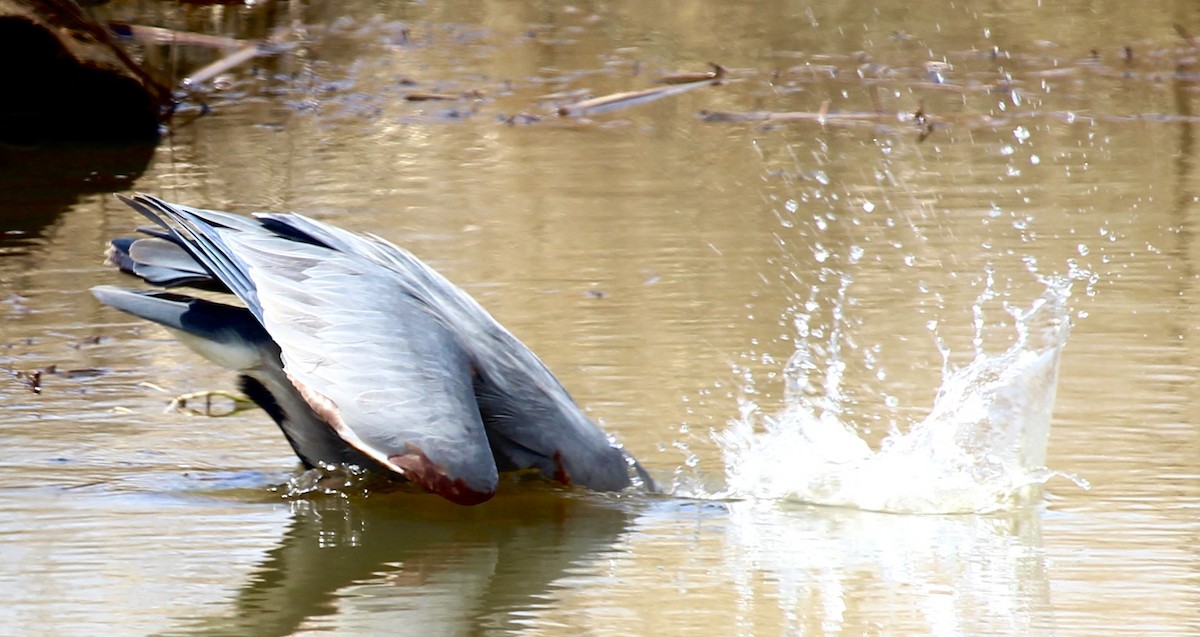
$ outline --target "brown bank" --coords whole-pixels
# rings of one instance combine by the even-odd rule
[[[147,75],[119,46],[104,27],[93,20],[71,0],[0,0],[0,55],[9,88],[0,104],[0,140],[10,143],[35,143],[45,139],[104,141],[152,139],[158,135],[158,127],[171,102],[170,90]]]

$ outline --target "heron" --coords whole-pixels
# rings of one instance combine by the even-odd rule
[[[296,213],[257,213],[247,216],[174,204],[146,194],[117,197],[152,222],[135,236],[112,239],[105,262],[156,287],[136,289],[105,285],[91,289],[100,303],[165,327],[181,343],[216,365],[237,372],[239,389],[270,416],[304,466],[349,465],[399,481],[408,481],[460,505],[487,502],[497,491],[500,473],[532,470],[552,481],[599,491],[654,490],[654,482],[631,454],[587,416],[545,364],[468,294],[411,253],[375,235],[355,233]],[[233,294],[242,304],[227,304],[175,289],[187,287]]]

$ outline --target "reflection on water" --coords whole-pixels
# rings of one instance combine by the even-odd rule
[[[1053,604],[1038,508],[1030,507],[995,516],[907,516],[758,500],[722,503],[665,501],[648,502],[614,552],[605,573],[611,578],[604,586],[561,589],[556,603],[538,615],[533,627],[561,625],[560,635],[604,625],[603,634],[706,634],[739,635],[870,634],[885,626],[902,625],[904,634],[1047,634],[1053,627]],[[650,565],[640,556],[652,556]]]
[[[1194,4],[1164,1],[1133,10],[1112,0],[1009,4],[1001,12],[962,2],[798,4],[775,0],[681,6],[652,3],[284,1],[231,5],[115,0],[101,9],[121,20],[253,38],[294,26],[284,47],[222,77],[206,115],[178,123],[142,167],[99,169],[115,183],[94,187],[86,152],[63,165],[38,158],[3,165],[5,242],[0,253],[0,582],[0,633],[69,635],[411,632],[414,617],[450,632],[541,635],[716,634],[1200,634],[1200,478],[1197,248],[1200,178],[1195,172],[1196,52],[1170,25],[1200,32]],[[140,223],[103,189],[135,189],[223,210],[295,210],[402,244],[462,285],[545,360],[577,399],[657,475],[703,494],[725,491],[725,454],[710,434],[751,423],[835,422],[854,434],[789,446],[748,435],[793,478],[827,470],[811,452],[848,441],[846,459],[926,457],[930,473],[954,470],[963,441],[948,434],[995,422],[1027,456],[982,464],[1021,483],[1040,467],[1086,478],[1092,488],[1052,479],[1029,504],[986,515],[894,515],[794,503],[796,483],[769,483],[768,499],[606,498],[575,493],[510,493],[512,510],[447,511],[407,493],[289,501],[270,491],[295,470],[294,456],[264,413],[205,419],[163,412],[172,395],[234,384],[159,332],[100,307],[85,290],[116,276],[99,264],[103,243]],[[647,87],[663,73],[705,70],[710,59],[730,69],[725,84],[587,118],[558,118],[555,101]],[[1070,296],[1070,346],[1016,348],[1045,277],[1090,272]],[[155,66],[184,73],[222,52],[164,46],[147,50]],[[872,480],[843,501],[883,508],[904,484]],[[713,122],[700,113],[797,112],[808,119]],[[765,489],[748,457],[740,496]],[[908,118],[921,106],[936,126],[924,139]],[[946,438],[895,435],[947,421]],[[44,370],[40,395],[10,373]],[[39,171],[54,183],[37,195],[30,176]],[[455,99],[409,101],[418,90]]]
[[[728,538],[735,550],[729,551],[729,576],[744,603],[752,606],[759,596],[757,581],[765,576],[776,586],[786,634],[829,634],[870,622],[868,617],[880,612],[903,619],[910,634],[965,635],[995,634],[1022,635],[1046,633],[1052,626],[1050,590],[1042,545],[1040,512],[1029,506],[1001,516],[896,516],[864,512],[836,514],[767,502],[742,502],[731,506]]]
[[[123,146],[66,146],[54,143],[36,147],[17,147],[0,144],[0,255],[23,252],[40,238],[46,228],[55,222],[58,216],[78,203],[84,195],[102,193],[106,195],[129,188],[146,168],[154,152],[154,146],[146,143]]]
[[[474,508],[455,507],[421,494],[342,498],[328,497],[291,503],[291,521],[274,548],[270,549],[239,588],[230,606],[208,616],[185,612],[180,627],[164,634],[289,636],[299,630],[318,631],[333,630],[341,634],[382,634],[419,627],[422,633],[449,635],[518,630],[548,604],[558,581],[601,560],[627,528],[629,513],[618,503],[533,493],[498,496],[494,503]]]

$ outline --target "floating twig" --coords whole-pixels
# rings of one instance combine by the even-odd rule
[[[181,80],[180,85],[186,89],[191,89],[210,80],[219,75],[256,57],[261,53],[259,44],[255,43],[244,47],[233,53],[205,66]]]
[[[767,122],[812,121],[823,125],[847,124],[894,121],[898,122],[911,121],[919,127],[918,143],[924,141],[935,129],[933,122],[925,112],[923,102],[914,113],[856,112],[829,112],[830,101],[825,100],[817,112],[781,112],[759,111],[735,112],[701,111],[699,115],[705,122]]]
[[[466,99],[483,99],[483,93],[477,90],[473,90],[460,93],[414,92],[406,94],[404,100],[417,102],[426,101],[456,101]]]
[[[168,393],[166,389],[156,384],[146,381],[142,381],[137,384],[138,386],[146,388],[162,393]]]
[[[726,69],[718,64],[710,62],[709,63],[713,70],[708,72],[694,73],[678,73],[665,76],[658,79],[655,83],[666,85],[687,84],[697,82],[720,80],[726,75]]]
[[[829,112],[825,110],[814,112],[788,112],[756,111],[734,112],[704,110],[700,112],[701,119],[708,122],[745,122],[768,121],[813,121],[824,123],[897,120],[901,121],[912,116],[902,113],[837,112]]]
[[[225,36],[187,32],[158,27],[128,24],[117,22],[108,22],[109,28],[119,35],[126,36],[140,43],[162,45],[169,44],[202,46],[216,48],[228,48],[243,47],[248,43],[244,40]]]
[[[588,88],[579,88],[577,89],[567,90],[539,96],[535,99],[540,102],[551,102],[570,99],[579,99],[583,98],[589,94]]]
[[[417,102],[424,101],[454,101],[462,98],[465,96],[445,93],[437,93],[415,92],[404,95],[404,100]]]
[[[252,43],[232,53],[201,68],[182,80],[179,85],[187,90],[191,90],[221,74],[253,59],[258,56],[269,52],[270,47],[277,44],[290,34],[293,29],[289,26],[278,28],[266,41]]]
[[[1179,23],[1175,23],[1173,26],[1177,33],[1190,45],[1194,48],[1200,49],[1200,42],[1188,32],[1184,26]]]
[[[584,100],[559,107],[557,112],[562,116],[578,116],[601,113],[642,104],[693,90],[705,86],[720,84],[722,74],[714,73],[711,77],[705,73],[703,79],[686,83],[670,84],[634,91],[616,93]]]

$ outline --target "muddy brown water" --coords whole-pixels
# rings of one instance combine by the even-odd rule
[[[1171,26],[1200,31],[1200,13],[1192,3],[1026,3],[912,2],[878,8],[862,3],[472,3],[273,2],[249,7],[113,1],[104,15],[172,28],[257,38],[293,24],[277,53],[222,76],[203,117],[190,101],[156,149],[102,154],[6,149],[0,268],[0,342],[6,374],[0,385],[0,635],[393,633],[570,635],[685,634],[1200,634],[1200,387],[1197,361],[1200,183],[1195,160],[1200,56]],[[748,390],[767,414],[782,403],[779,375],[794,346],[797,313],[827,332],[840,325],[852,419],[873,439],[927,411],[940,382],[940,337],[960,364],[972,357],[973,305],[990,275],[1000,299],[1023,307],[1042,290],[1034,274],[1086,272],[1071,297],[1074,330],[1064,352],[1047,466],[1089,481],[1091,489],[1053,478],[1035,503],[998,515],[898,516],[785,502],[585,494],[513,487],[474,510],[409,493],[284,498],[272,489],[296,473],[295,459],[272,423],[258,410],[218,419],[163,412],[174,394],[231,387],[233,378],[185,351],[160,330],[101,307],[85,290],[118,280],[100,261],[106,239],[132,231],[139,219],[107,193],[130,189],[220,210],[294,210],[403,244],[464,287],[546,360],[574,396],[665,483],[719,491],[725,467],[709,431],[725,429]],[[557,105],[587,96],[649,87],[660,74],[706,70],[709,60],[729,69],[725,84],[586,118],[558,118]],[[158,46],[145,53],[154,65],[183,74],[216,56],[207,50]],[[984,331],[993,350],[1011,340],[1012,318],[993,310]],[[710,121],[750,113],[808,113],[797,121]],[[414,91],[462,97],[410,102]],[[40,393],[31,392],[29,373],[40,370]],[[933,130],[910,120],[920,108]]]

